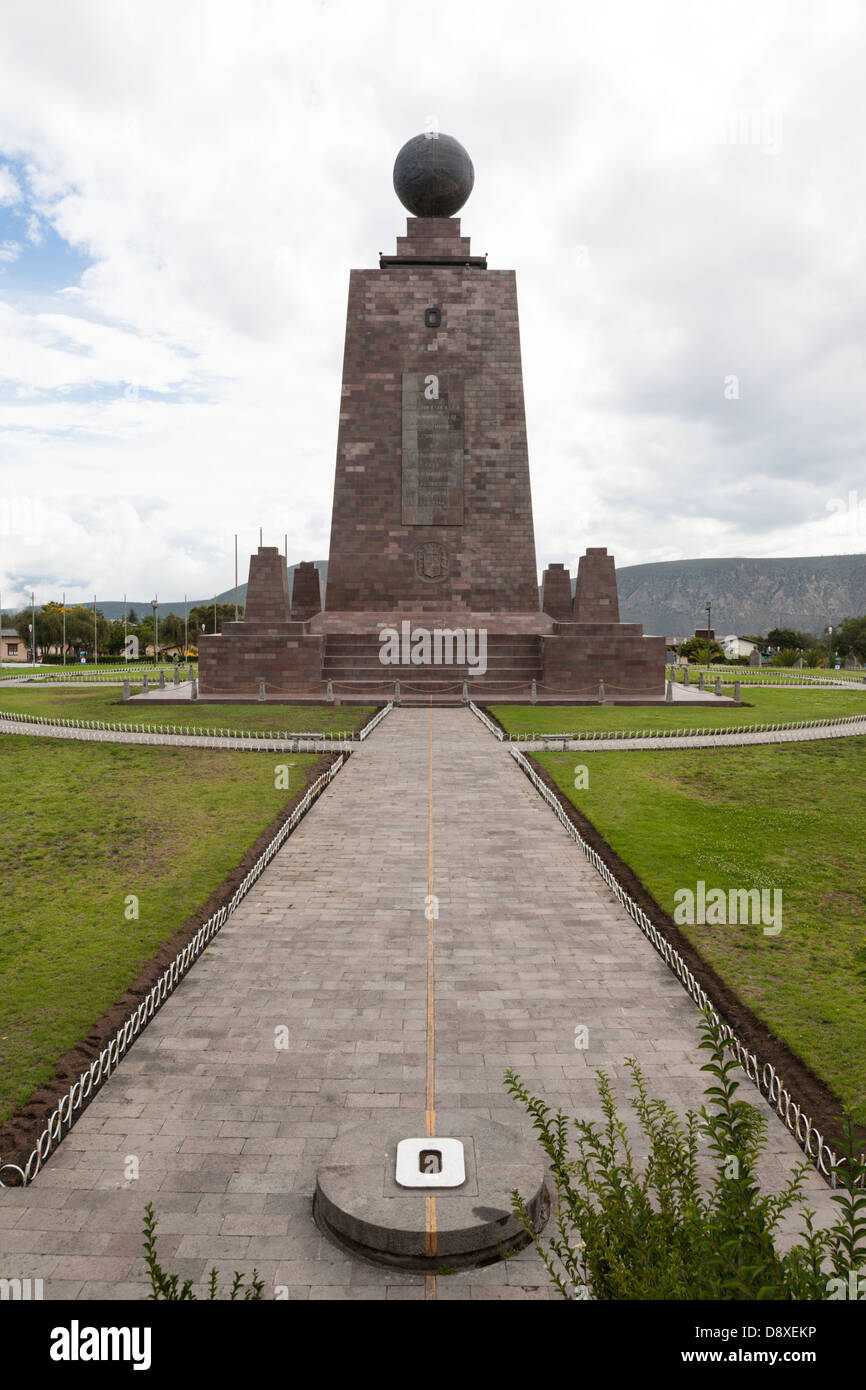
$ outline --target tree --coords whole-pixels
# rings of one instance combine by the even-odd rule
[[[701,664],[706,663],[707,653],[707,640],[703,638],[693,638],[679,645],[679,656],[686,656],[690,662]],[[709,644],[710,654],[710,662],[724,662],[725,658],[723,650],[717,642],[711,640]]]
[[[104,645],[107,653],[113,655],[122,653],[124,648],[124,625],[122,620],[115,620],[110,625],[109,633]]]
[[[767,635],[767,644],[777,649],[792,649],[799,652],[801,645],[799,633],[790,629],[774,628]]]
[[[66,652],[83,650],[92,652],[94,639],[94,609],[81,605],[67,605],[65,615]],[[36,650],[46,650],[49,646],[62,647],[64,628],[64,608],[60,603],[46,603],[36,613]],[[14,617],[12,622],[22,639],[30,645],[32,616],[31,609],[27,608]],[[112,626],[97,608],[96,617],[96,630],[97,642],[100,649],[107,643]]]
[[[198,638],[202,633],[213,633],[214,627],[214,603],[195,606],[189,613],[189,636],[191,644],[197,644]],[[216,604],[217,622],[217,631],[222,631],[223,623],[235,621],[235,611],[234,604]],[[243,616],[243,605],[239,609],[239,616]]]
[[[866,658],[866,616],[860,617],[846,617],[834,631],[833,640],[834,652],[843,657],[853,654],[862,661]]]

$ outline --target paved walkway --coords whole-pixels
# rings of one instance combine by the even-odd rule
[[[169,745],[201,748],[267,752],[272,751],[306,752],[345,751],[347,739],[311,737],[276,738],[140,732],[105,729],[81,729],[59,724],[35,724],[0,714],[0,733],[97,742],[128,743],[143,745]],[[754,744],[797,742],[866,735],[866,722],[846,722],[835,725],[821,725],[811,728],[728,734],[718,731],[674,737],[563,739],[552,734],[543,740],[513,740],[514,745],[525,751],[550,749],[585,750],[618,750],[664,748],[733,747]],[[358,741],[348,740],[348,746],[357,750]]]
[[[725,733],[716,731],[707,734],[613,739],[558,739],[552,736],[544,740],[514,740],[514,745],[525,751],[550,749],[585,750],[673,749],[707,747],[719,748],[763,744],[802,742],[866,735],[866,721],[846,722],[835,725],[820,725],[810,728]]]
[[[0,733],[96,742],[129,743],[139,745],[164,745],[260,752],[278,751],[299,752],[342,751],[359,747],[357,741],[346,739],[297,736],[293,738],[272,738],[261,736],[238,737],[148,732],[128,732],[121,730],[85,729],[57,724],[35,724],[0,715]]]
[[[703,1096],[693,1004],[507,754],[467,710],[395,710],[330,786],[29,1189],[0,1189],[0,1277],[44,1278],[46,1297],[141,1298],[147,1289],[139,1234],[144,1203],[153,1200],[159,1220],[159,1254],[169,1269],[199,1281],[213,1262],[224,1276],[258,1265],[268,1293],[284,1285],[294,1299],[547,1299],[547,1274],[532,1250],[496,1266],[430,1280],[350,1259],[322,1238],[310,1217],[316,1170],[332,1138],[354,1123],[425,1103],[429,831],[432,786],[432,873],[441,911],[435,926],[435,1099],[439,1108],[459,1107],[532,1132],[501,1080],[508,1065],[554,1105],[600,1119],[593,1070],[624,1079],[623,1055],[638,1056],[652,1090],[683,1109]],[[782,1124],[764,1107],[770,1128],[764,1175],[776,1188],[801,1154]],[[832,1209],[828,1189],[813,1172],[806,1190],[822,1221]],[[589,1049],[575,1050],[576,1026],[588,1027]],[[275,1029],[288,1028],[289,1050],[275,1048]],[[131,1158],[141,1166],[138,1180],[127,1178]],[[741,1094],[764,1106],[746,1081]]]

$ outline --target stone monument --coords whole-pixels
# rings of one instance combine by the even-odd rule
[[[200,694],[256,696],[263,679],[267,698],[334,693],[339,698],[391,699],[396,683],[404,703],[432,695],[461,701],[467,687],[471,697],[525,700],[535,681],[539,699],[594,698],[602,679],[611,698],[664,698],[664,638],[644,637],[640,625],[619,623],[614,559],[603,548],[590,549],[580,558],[574,603],[569,572],[560,562],[547,565],[539,598],[530,486],[515,272],[489,268],[486,255],[474,254],[456,216],[474,186],[470,156],[454,138],[432,132],[413,138],[398,152],[393,187],[410,215],[393,255],[380,254],[378,267],[350,272],[327,587],[324,596],[313,564],[296,568],[291,605],[286,584],[286,558],[266,546],[252,557],[245,619],[200,640]]]

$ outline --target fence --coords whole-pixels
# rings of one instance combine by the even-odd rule
[[[173,678],[174,666],[122,666],[110,668],[100,667],[88,667],[78,666],[41,668],[37,671],[32,668],[21,671],[13,671],[4,666],[0,671],[0,681],[19,682],[69,682],[122,684],[123,679],[129,679],[136,684],[140,683],[135,677],[158,677],[161,670]],[[191,680],[195,675],[195,669],[190,665],[189,670]]]
[[[10,1187],[28,1185],[75,1122],[83,1106],[109,1078],[135,1039],[151,1020],[212,939],[232,914],[326,785],[330,783],[344,765],[347,755],[341,753],[328,770],[310,787],[237,888],[228,904],[221,907],[200,927],[191,941],[181,949],[139,1006],[131,1014],[110,1042],[70,1088],[53,1112],[24,1166],[0,1161],[0,1186]],[[13,1175],[11,1181],[4,1181],[4,1173]]]
[[[528,759],[518,749],[511,747],[509,752],[622,906],[675,974],[699,1009],[706,1010],[719,1025],[725,1038],[729,1040],[737,1061],[757,1088],[768,1100],[819,1172],[835,1186],[835,1172],[842,1160],[830,1147],[783,1083],[782,1079],[770,1063],[762,1063],[722,1018],[707,993],[695,978],[678,951],[666,939],[643,910],[625,890],[599,854],[584,840],[568,815],[561,800],[538,776]]]
[[[593,730],[551,734],[539,733],[505,733],[494,728],[486,717],[476,710],[476,712],[501,740],[520,743],[531,742],[561,742],[565,748],[569,741],[585,741],[639,739],[649,738],[668,739],[695,737],[729,736],[754,733],[778,732],[812,728],[830,728],[842,725],[859,724],[866,721],[866,713],[812,720],[730,726],[640,729],[626,730]]]
[[[149,735],[171,735],[192,736],[208,739],[224,738],[245,741],[250,744],[263,743],[267,752],[270,745],[278,741],[315,740],[342,743],[364,740],[393,707],[389,703],[359,731],[294,732],[283,731],[235,730],[207,726],[134,724],[117,721],[84,720],[0,711],[0,721],[6,721],[64,728]]]

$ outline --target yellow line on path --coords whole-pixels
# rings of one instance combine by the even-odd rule
[[[426,1037],[426,1134],[431,1137],[435,1135],[435,948],[433,897],[434,875],[433,782],[433,726],[432,711],[433,703],[431,695],[429,719],[429,772],[428,817],[427,962]],[[425,1246],[427,1255],[435,1255],[437,1247],[436,1208],[435,1194],[426,1197]],[[425,1300],[436,1300],[436,1276],[428,1275],[425,1280]]]

